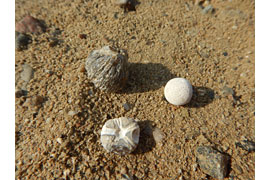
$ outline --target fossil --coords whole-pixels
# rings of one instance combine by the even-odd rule
[[[86,72],[87,70],[88,77],[96,87],[103,91],[108,92],[116,92],[124,87],[125,84],[128,78],[128,70],[127,66],[128,66],[127,61],[128,57],[126,52],[125,51],[120,49],[116,49],[110,46],[104,46],[104,47],[98,50],[96,50],[92,51],[86,60],[85,66]]]
[[[136,148],[139,142],[140,130],[139,126],[135,120],[131,118],[121,117],[119,118],[111,119],[106,122],[103,127],[101,133],[101,142],[103,147],[109,152],[113,152],[118,154],[123,155],[130,153]]]

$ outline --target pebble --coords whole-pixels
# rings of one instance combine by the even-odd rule
[[[45,26],[40,22],[41,21],[29,15],[28,15],[26,16],[20,21],[16,23],[16,31],[22,33],[41,33],[45,31]]]
[[[156,143],[160,143],[163,139],[164,137],[164,133],[158,128],[154,128],[153,132],[153,136]]]
[[[47,118],[46,121],[46,123],[50,124],[52,122],[52,118]]]
[[[27,34],[16,32],[15,39],[16,37],[15,42],[15,46],[16,50],[20,51],[26,49],[27,49],[27,45],[31,42],[31,36],[27,35]]]
[[[207,5],[209,6],[204,7],[202,11],[203,14],[212,13],[214,12],[214,9],[212,5]]]
[[[75,111],[70,111],[69,110],[68,115],[73,116],[77,114],[77,112]]]
[[[125,103],[124,102],[123,107],[126,111],[129,111],[131,108],[129,103]]]
[[[21,75],[21,79],[25,81],[25,82],[29,82],[33,76],[33,74],[34,72],[32,67],[27,64],[24,64],[23,66],[23,70],[20,75]]]
[[[15,93],[15,97],[18,98],[19,98],[25,95],[24,91],[20,89],[21,90],[16,90]]]
[[[48,45],[50,47],[54,47],[59,44],[59,40],[56,38],[51,38],[51,40]]]
[[[79,38],[82,39],[86,39],[87,35],[86,37],[86,34],[79,34]]]
[[[229,54],[227,52],[223,52],[223,55],[226,56]]]
[[[225,85],[222,89],[222,94],[227,96],[228,95],[234,95],[235,93],[233,89],[226,86]]]
[[[63,142],[62,138],[57,138],[56,141],[60,144],[64,143]]]
[[[170,80],[169,80],[166,85],[164,89],[164,95],[168,102],[174,105],[184,105],[190,102],[191,99],[193,94],[193,90],[192,86],[188,80],[184,78],[174,78]]]
[[[31,102],[33,106],[39,106],[44,102],[44,98],[41,96],[37,95],[31,98]]]
[[[195,153],[198,160],[198,163],[203,172],[217,179],[223,179],[227,176],[228,172],[228,165],[230,157],[226,155],[219,152],[211,147],[207,146],[199,146],[196,150],[196,152]]]
[[[247,140],[242,140],[244,141],[238,142],[235,143],[236,147],[239,147],[249,152],[255,152],[255,142]]]

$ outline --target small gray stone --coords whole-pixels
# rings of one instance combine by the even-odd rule
[[[75,111],[70,111],[69,110],[68,115],[73,116],[77,114],[77,112]]]
[[[226,86],[225,85],[222,89],[223,96],[224,95],[234,95],[235,93],[233,89]]]
[[[205,146],[200,146],[197,148],[195,153],[198,160],[198,163],[203,172],[217,179],[223,179],[227,176],[228,172],[228,165],[230,157],[226,155],[219,152],[211,147]]]
[[[156,143],[160,143],[163,139],[164,137],[164,133],[158,128],[154,128],[153,132],[153,136]]]
[[[129,111],[131,108],[129,103],[125,103],[124,102],[123,107],[126,111]]]
[[[21,79],[28,83],[31,79],[33,76],[33,72],[34,72],[32,67],[27,64],[24,64],[23,66],[23,70],[20,75],[21,75]]]
[[[207,5],[209,6],[204,7],[202,11],[203,14],[206,14],[210,12],[211,13],[215,12],[214,11],[214,9],[212,5]]]

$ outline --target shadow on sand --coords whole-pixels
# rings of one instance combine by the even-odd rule
[[[144,121],[140,121],[138,122],[140,129],[140,136],[139,143],[136,149],[131,153],[134,154],[142,154],[150,151],[155,147],[156,143],[153,136],[153,122],[148,120]]]
[[[215,96],[215,94],[213,90],[209,88],[205,87],[201,87],[193,86],[193,95],[191,101],[187,104],[183,106],[185,107],[196,108],[203,107],[209,104],[214,100]]]
[[[166,84],[170,79],[175,77],[174,75],[170,73],[169,69],[163,65],[159,63],[149,63],[145,64],[141,63],[130,63],[129,66],[129,78],[124,89],[119,92],[122,93],[126,93],[130,94],[135,93],[139,93],[156,90],[160,88]]]

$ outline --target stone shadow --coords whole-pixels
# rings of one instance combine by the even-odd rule
[[[171,79],[175,77],[174,75],[170,73],[169,69],[163,65],[159,63],[149,63],[145,64],[141,63],[130,63],[128,68],[129,72],[129,77],[125,87],[118,93],[126,93],[130,94],[135,93],[139,93],[151,91],[156,90],[166,85],[167,82]]]
[[[191,101],[187,104],[183,106],[185,107],[196,108],[203,107],[209,104],[214,100],[215,96],[215,92],[211,89],[207,87],[203,87],[193,86],[193,95]]]
[[[128,0],[127,3],[120,5],[120,7],[124,9],[124,12],[127,13],[129,11],[136,11],[136,6],[137,6],[141,3],[139,1],[135,0]]]
[[[144,121],[140,121],[138,122],[140,129],[140,136],[139,143],[137,147],[132,153],[133,154],[142,154],[150,151],[155,147],[156,143],[153,136],[153,128],[154,130],[153,122],[148,120]]]

